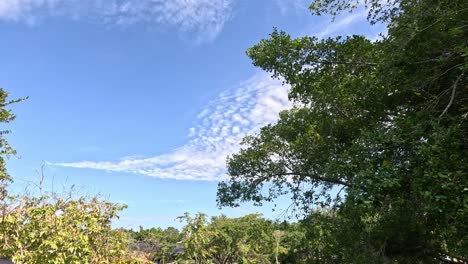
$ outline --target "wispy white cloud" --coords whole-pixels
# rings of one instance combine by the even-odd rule
[[[74,19],[92,19],[112,25],[124,26],[142,23],[154,27],[175,29],[182,33],[192,36],[197,43],[213,41],[221,32],[225,24],[232,17],[232,8],[234,0],[119,0],[0,0],[0,20],[19,22],[34,23],[45,16],[62,16]]]
[[[270,79],[266,74],[258,74],[232,89],[225,90],[214,100],[210,102],[200,112],[193,127],[189,129],[189,141],[184,145],[168,153],[148,158],[128,158],[117,161],[84,161],[68,163],[54,163],[52,165],[76,168],[85,168],[117,172],[135,173],[165,179],[192,180],[219,180],[225,173],[226,157],[239,149],[239,143],[245,135],[253,133],[266,124],[276,122],[279,112],[291,106],[287,98],[288,88],[279,81]]]
[[[321,27],[318,31],[313,32],[313,35],[319,38],[323,38],[331,36],[337,33],[345,33],[354,25],[359,22],[366,22],[367,15],[367,11],[364,9],[360,9],[353,12],[344,14],[339,17],[333,22],[327,21],[327,25],[325,27]]]
[[[319,38],[325,38],[330,37],[356,34],[365,36],[372,41],[380,40],[384,36],[387,34],[387,25],[384,23],[378,23],[371,25],[368,20],[368,15],[371,11],[368,6],[366,6],[364,1],[360,0],[358,2],[358,7],[350,12],[343,12],[334,19],[330,16],[325,17],[326,19],[316,25],[311,29],[307,29],[303,31],[303,34],[315,36]],[[390,5],[388,0],[379,0],[380,4],[384,7]]]
[[[311,2],[310,0],[274,0],[275,3],[280,10],[280,11],[283,15],[286,14],[291,11],[300,12],[302,12],[307,11],[309,6]]]

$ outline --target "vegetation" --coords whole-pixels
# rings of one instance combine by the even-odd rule
[[[195,260],[195,263],[219,263],[223,264],[232,263],[270,263],[270,261],[274,247],[272,234],[273,230],[271,224],[257,215],[249,215],[239,218],[228,218],[224,216],[213,217],[209,223],[204,214],[198,214],[193,218],[188,215],[181,217],[187,223],[182,232],[184,239],[182,245],[185,251],[182,258]]]
[[[38,197],[24,196],[10,200],[8,208],[3,214],[0,251],[3,256],[7,256],[17,263],[129,263],[133,258],[128,250],[128,239],[124,231],[112,230],[110,225],[111,221],[123,207],[100,200],[96,197],[89,198],[81,197],[77,199],[65,199],[55,195],[42,195]]]
[[[218,201],[221,206],[238,206],[240,202],[251,201],[257,204],[272,200],[286,193],[290,193],[301,213],[311,219],[310,231],[316,241],[313,259],[325,263],[428,263],[468,261],[468,195],[467,88],[467,32],[468,3],[462,0],[402,0],[388,1],[366,0],[370,23],[387,23],[389,33],[380,40],[373,42],[362,36],[337,37],[321,40],[314,37],[291,38],[287,33],[275,30],[268,39],[264,39],[247,51],[254,64],[282,79],[292,87],[288,97],[296,104],[292,109],[281,112],[278,123],[261,128],[260,133],[244,138],[242,151],[228,158],[229,180],[219,185]],[[354,6],[355,1],[343,0],[314,1],[310,8],[315,14],[328,13],[334,15]],[[316,208],[329,208],[326,214],[313,213]]]
[[[77,197],[38,190],[37,194],[9,195],[6,188],[11,179],[5,168],[5,157],[15,153],[4,137],[9,131],[0,131],[0,257],[10,258],[16,263],[198,263],[468,263],[468,106],[467,65],[468,51],[468,2],[464,0],[365,0],[369,23],[386,23],[389,32],[379,40],[373,42],[362,35],[322,39],[312,36],[293,38],[285,32],[276,30],[246,52],[254,64],[292,86],[288,97],[295,105],[280,114],[278,122],[264,127],[257,134],[248,136],[243,140],[241,150],[228,158],[228,180],[219,184],[217,200],[220,206],[238,206],[243,202],[254,202],[257,206],[286,194],[292,197],[295,211],[302,219],[296,223],[268,221],[257,214],[231,219],[223,216],[209,218],[203,214],[180,216],[185,225],[182,230],[152,228],[135,231],[111,228],[111,222],[125,206],[111,203],[96,197]],[[359,0],[314,0],[310,7],[315,16],[327,13],[333,16],[358,7]],[[21,100],[8,100],[8,93],[0,88],[0,123],[8,123],[16,117],[6,107]]]
[[[178,229],[171,227],[166,229],[156,228],[145,229],[141,226],[138,231],[129,230],[125,230],[129,235],[132,240],[131,247],[134,251],[138,251],[146,259],[154,262],[163,263],[161,264],[175,262],[177,256],[181,253],[179,243],[182,239],[182,236]]]
[[[281,222],[274,222],[267,220],[256,214],[252,214],[237,218],[228,218],[224,216],[212,217],[209,221],[206,215],[200,214],[193,216],[187,214],[179,218],[186,224],[180,233],[175,232],[168,236],[162,236],[169,230],[176,230],[171,228],[165,230],[159,229],[141,229],[137,231],[127,231],[149,251],[156,252],[148,259],[162,263],[173,261],[180,263],[255,263],[310,263],[319,251],[315,252],[317,244],[327,245],[325,239],[316,235],[324,229],[316,228],[310,219],[301,221],[297,223]],[[155,242],[154,237],[158,237],[156,245],[166,245],[173,250],[163,259],[160,254],[166,251],[149,246]],[[169,237],[179,238],[179,242],[169,242]]]
[[[7,157],[16,153],[14,149],[9,146],[7,139],[6,141],[5,135],[9,134],[11,130],[1,130],[0,133],[0,203],[7,197],[7,192],[6,188],[8,184],[12,180],[6,169],[5,157]],[[7,108],[10,105],[21,101],[25,99],[11,100],[8,99],[8,93],[4,89],[0,88],[0,123],[8,123],[13,120],[17,117]]]
[[[5,157],[15,153],[3,136],[10,131],[1,131],[0,136],[0,257],[8,258],[17,263],[131,263],[143,263],[144,261],[131,253],[128,246],[129,242],[126,232],[111,229],[111,220],[125,207],[101,200],[97,197],[73,197],[71,192],[60,196],[55,192],[48,193],[44,192],[39,184],[38,195],[28,193],[18,196],[8,195],[7,186],[11,179],[5,168]],[[0,123],[7,123],[16,118],[7,107],[12,104],[24,100],[7,100],[8,93],[0,88]]]

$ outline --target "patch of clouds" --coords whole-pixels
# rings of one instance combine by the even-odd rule
[[[67,163],[51,163],[52,165],[65,167],[93,169],[115,172],[134,173],[165,179],[214,181],[222,179],[226,172],[226,157],[240,149],[240,142],[244,136],[257,132],[262,127],[267,124],[276,122],[279,112],[292,106],[288,98],[289,87],[283,85],[281,81],[272,79],[264,73],[260,73],[241,83],[236,87],[223,91],[218,97],[207,104],[198,115],[194,126],[188,130],[189,139],[186,144],[168,153],[146,158],[130,157],[116,161],[83,161]]]
[[[370,34],[367,36],[370,41],[375,42],[384,40],[388,34],[388,30],[386,27],[382,26],[380,26],[380,28],[374,32]]]
[[[110,25],[125,26],[137,24],[146,24],[151,27],[175,29],[182,34],[191,36],[196,43],[212,42],[222,31],[226,22],[231,19],[234,0],[118,0],[0,0],[0,20],[16,22],[24,22],[28,24],[35,24],[42,18],[46,16],[59,16],[74,19],[93,19]]]

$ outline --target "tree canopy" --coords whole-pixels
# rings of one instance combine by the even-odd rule
[[[363,36],[352,36],[322,39],[311,36],[293,38],[286,33],[275,29],[268,39],[264,39],[246,51],[254,64],[292,86],[288,96],[294,105],[291,109],[281,112],[277,123],[263,127],[259,133],[244,138],[241,150],[228,158],[228,180],[219,184],[218,203],[222,206],[238,206],[241,202],[250,201],[260,204],[288,193],[306,216],[319,207],[334,208],[330,215],[315,215],[314,225],[319,225],[332,233],[337,246],[331,248],[328,256],[333,258],[328,262],[339,261],[360,263],[361,258],[373,258],[377,262],[395,261],[399,263],[468,261],[468,141],[467,70],[468,2],[461,0],[425,0],[417,1],[401,0],[389,1],[367,0],[370,23],[386,23],[389,32],[379,40],[372,41]],[[334,15],[355,7],[359,1],[343,0],[316,0],[310,7],[314,14],[328,13]]]

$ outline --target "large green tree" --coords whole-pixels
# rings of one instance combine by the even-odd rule
[[[365,0],[370,23],[386,23],[388,34],[379,41],[372,41],[363,36],[353,36],[321,39],[311,36],[293,39],[287,33],[275,30],[268,39],[264,39],[246,52],[255,64],[291,86],[289,97],[294,103],[294,108],[281,113],[277,123],[263,127],[259,133],[245,138],[241,150],[228,158],[229,179],[218,186],[218,201],[221,206],[238,206],[240,202],[251,201],[259,204],[289,193],[302,212],[309,214],[318,206],[332,208],[332,214],[315,214],[313,225],[328,231],[315,233],[332,234],[330,243],[336,245],[326,256],[314,257],[323,262],[343,261],[360,263],[364,259],[380,262],[417,263],[468,261],[468,128],[467,124],[468,110],[467,65],[468,51],[468,2],[464,0]],[[328,13],[334,15],[357,6],[360,1],[344,0],[317,0],[312,3],[311,9],[314,14]]]

